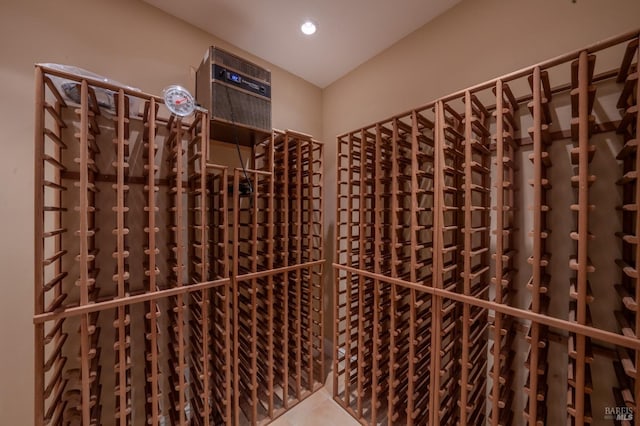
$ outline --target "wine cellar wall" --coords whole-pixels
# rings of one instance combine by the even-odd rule
[[[322,144],[306,134],[278,131],[252,149],[249,169],[236,169],[210,162],[208,112],[198,109],[193,117],[182,119],[168,113],[162,98],[44,66],[36,66],[35,209],[35,425],[232,425],[268,423],[319,388],[324,379],[322,253]],[[111,96],[112,105],[105,104],[104,94]],[[59,90],[62,79],[70,92]]]
[[[337,218],[336,225],[333,392],[336,401],[363,424],[410,425],[610,424],[632,424],[640,396],[639,281],[639,232],[638,137],[638,37],[636,31],[466,89],[405,113],[337,137]]]

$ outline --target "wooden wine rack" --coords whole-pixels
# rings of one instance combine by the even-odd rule
[[[268,423],[321,387],[324,379],[324,354],[322,303],[323,298],[322,279],[322,144],[308,135],[290,131],[275,131],[272,138],[256,146],[251,170],[235,169],[233,188],[238,188],[243,181],[247,182],[248,193],[235,192],[233,196],[234,210],[234,288],[234,355],[235,362],[234,406],[241,423],[261,424]]]
[[[253,148],[248,171],[210,163],[207,111],[197,110],[192,118],[182,119],[168,113],[162,98],[43,66],[36,66],[35,315],[35,425],[164,425],[267,424],[319,388],[324,379],[322,252],[322,144],[306,134],[279,131]],[[68,85],[63,96],[55,82],[61,79]],[[68,102],[68,89],[77,94],[77,102]],[[111,95],[112,105],[105,105],[104,93]]]
[[[614,412],[637,413],[640,382],[636,366],[640,360],[638,309],[638,198],[637,172],[640,161],[638,142],[638,30],[443,97],[427,105],[337,137],[337,208],[334,301],[334,399],[362,424],[414,425],[433,424],[497,425],[596,424],[613,420],[620,424],[634,424],[632,418],[616,418]]]

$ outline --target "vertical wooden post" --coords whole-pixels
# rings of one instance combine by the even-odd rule
[[[333,381],[332,385],[333,393],[333,398],[337,399],[339,395],[338,389],[339,383],[339,350],[340,346],[339,342],[341,337],[340,328],[341,317],[340,314],[340,287],[341,281],[340,276],[340,272],[337,268],[333,268],[333,360]],[[334,242],[335,246],[333,259],[335,263],[342,263],[341,258],[341,229],[343,224],[341,210],[342,212],[342,198],[344,197],[342,191],[342,164],[341,160],[342,156],[342,140],[338,137],[336,149],[336,182],[335,186],[337,203],[336,201],[334,236]]]
[[[399,132],[397,119],[393,119],[393,134],[391,142],[391,161],[392,165],[391,178],[392,195],[391,200],[391,238],[390,247],[392,248],[391,255],[391,276],[397,278],[398,253],[396,248],[398,243],[397,229],[399,224],[397,215],[398,209],[398,194],[399,190],[398,179],[399,172],[398,161],[398,146]],[[390,325],[389,386],[388,421],[393,423],[398,415],[395,411],[394,400],[396,396],[395,382],[396,382],[396,355],[397,350],[396,341],[396,312],[397,290],[396,285],[391,284]]]
[[[125,238],[125,204],[124,195],[125,175],[124,171],[125,161],[125,102],[129,102],[125,96],[124,91],[120,89],[117,99],[118,103],[117,110],[117,130],[116,149],[117,153],[116,168],[116,230],[116,250],[117,272],[116,277],[118,298],[123,298],[127,296],[125,289]],[[118,376],[119,388],[117,394],[119,409],[117,413],[118,423],[123,426],[127,424],[128,417],[127,366],[127,336],[125,323],[126,319],[125,306],[119,306],[117,314],[117,324]]]
[[[434,167],[434,213],[433,260],[433,287],[442,289],[442,252],[444,245],[442,233],[444,220],[443,212],[444,198],[443,188],[444,182],[444,164],[443,160],[444,138],[444,109],[442,101],[437,101],[435,107]],[[440,400],[439,396],[441,363],[439,355],[441,344],[441,334],[440,336],[442,300],[440,296],[434,295],[432,300],[432,324],[431,345],[432,349],[430,386],[431,392],[430,400],[431,424],[435,425],[440,423],[439,411],[440,407]]]
[[[496,184],[494,185],[496,189],[496,229],[495,233],[496,237],[495,260],[495,301],[502,304],[502,274],[504,269],[502,260],[504,236],[503,237],[504,221],[504,190],[503,186],[504,176],[504,164],[502,160],[504,153],[504,139],[503,102],[504,96],[503,91],[502,80],[496,81],[496,155],[497,159],[496,166]],[[499,312],[495,312],[493,340],[493,358],[492,387],[491,398],[492,396],[491,422],[492,426],[498,426],[500,417],[499,399],[500,395],[500,375],[501,365],[500,360],[502,316]]]
[[[238,257],[239,259],[239,212],[240,208],[239,185],[239,174],[237,169],[234,174],[233,187],[233,235],[232,239],[233,243],[232,253],[233,265],[231,272],[233,303],[232,301],[233,324],[233,398],[233,402],[235,417],[235,426],[239,426],[240,422],[240,405],[239,384],[240,380],[239,365],[239,313],[238,293],[239,289],[239,285],[237,279],[239,268]]]
[[[274,297],[274,278],[271,274],[267,279],[268,295],[267,294],[268,314],[268,375],[267,379],[268,399],[268,414],[271,419],[274,415],[274,375],[276,367],[274,356],[274,347],[275,343],[274,338],[274,321],[275,311],[274,306],[275,302]],[[274,160],[275,144],[275,135],[272,131],[269,144],[264,155],[269,157],[265,160],[268,165],[267,169],[271,174],[269,178],[269,193],[267,209],[267,215],[268,229],[267,234],[268,248],[267,269],[273,269],[275,252],[274,245],[274,233],[275,229],[274,212],[274,199],[275,195],[274,184],[276,177]]]
[[[289,408],[289,347],[289,314],[289,284],[290,276],[289,272],[284,272],[283,281],[283,326],[284,345],[283,352],[283,403],[285,410]],[[289,159],[289,143],[290,137],[288,133],[284,136],[283,147],[283,162],[284,166],[283,181],[283,186],[286,192],[283,209],[283,215],[284,221],[282,229],[286,230],[283,236],[283,243],[284,251],[283,255],[284,263],[284,267],[289,266],[290,242],[288,230],[289,228],[289,202],[288,198],[289,178],[288,168],[290,168]]]
[[[367,137],[363,129],[360,130],[359,170],[360,170],[358,207],[359,215],[359,253],[358,268],[365,269],[366,259],[366,219],[367,201],[365,190],[367,170],[366,159],[366,143]],[[364,368],[364,355],[365,343],[364,339],[365,305],[365,286],[367,278],[359,274],[357,291],[358,297],[358,320],[357,365],[357,403],[356,412],[359,417],[363,417],[363,399],[365,395],[363,394]]]
[[[83,80],[81,84],[80,129],[79,167],[80,173],[79,216],[80,220],[79,227],[79,245],[80,249],[79,260],[80,282],[80,305],[87,305],[89,301],[89,294],[88,283],[89,279],[88,258],[88,242],[89,226],[88,219],[89,211],[88,188],[88,128],[89,124],[88,119],[89,108],[88,87],[87,80]],[[90,365],[89,352],[90,348],[89,323],[89,315],[84,313],[81,317],[81,371],[82,393],[82,414],[83,424],[90,425],[91,407],[89,402],[91,398],[90,389]]]
[[[315,260],[313,257],[313,246],[314,242],[313,233],[313,158],[313,141],[310,139],[306,141],[306,167],[302,174],[306,179],[306,199],[304,196],[304,190],[302,201],[304,210],[303,215],[304,224],[303,229],[307,229],[306,242],[306,250],[305,261]],[[307,284],[307,295],[308,299],[307,304],[307,348],[306,355],[308,358],[308,387],[309,391],[314,391],[314,349],[313,345],[314,339],[314,284],[313,267],[308,267],[306,271],[308,283]]]
[[[534,192],[532,210],[534,215],[533,220],[532,286],[532,294],[531,311],[540,313],[540,296],[539,296],[541,273],[540,263],[542,254],[541,241],[540,242],[541,228],[540,206],[542,202],[542,190],[541,186],[542,176],[541,154],[542,150],[541,124],[541,88],[540,67],[535,67],[533,73],[533,151],[534,159],[533,188]],[[530,387],[529,392],[529,426],[537,425],[538,410],[537,391],[538,385],[539,323],[531,322],[531,336],[529,370]]]
[[[317,216],[318,226],[318,233],[320,242],[318,253],[319,259],[325,259],[324,244],[324,199],[325,193],[323,184],[324,168],[324,145],[318,142],[318,158],[317,167],[314,171],[314,175],[319,178],[317,185],[319,189],[317,204],[318,218]],[[325,341],[324,290],[324,271],[326,271],[324,264],[318,267],[318,294],[319,298],[318,307],[319,333],[318,337],[319,343],[319,355],[320,359],[319,372],[323,385],[326,378],[325,363]],[[336,220],[335,228],[337,228],[338,221]],[[334,303],[337,304],[337,300],[334,299]]]
[[[238,359],[237,351],[232,340],[233,335],[237,326],[235,322],[236,301],[235,298],[235,286],[229,259],[229,249],[228,244],[229,240],[228,207],[228,187],[229,177],[228,170],[226,167],[222,169],[221,178],[221,188],[220,192],[222,223],[222,240],[223,276],[227,278],[231,277],[231,282],[225,286],[223,294],[225,326],[225,379],[226,377],[225,386],[226,390],[225,401],[225,410],[226,424],[229,426],[234,424],[233,414],[236,413],[235,395],[237,395],[235,388],[237,382],[236,368]],[[237,413],[235,422],[238,422]],[[233,205],[235,211],[235,202]]]
[[[296,330],[295,334],[296,338],[296,397],[299,401],[302,397],[302,304],[302,269],[296,270]],[[302,141],[297,137],[296,150],[296,169],[297,173],[296,178],[296,224],[296,264],[299,265],[302,263],[302,166]]]
[[[589,186],[588,181],[589,177],[588,170],[589,144],[589,111],[588,107],[589,73],[588,55],[586,51],[580,52],[578,67],[579,71],[578,83],[579,95],[579,166],[579,177],[578,200],[579,209],[578,216],[578,248],[577,259],[578,263],[577,282],[578,299],[577,304],[577,324],[586,324],[587,311],[586,298],[587,291],[588,233],[588,211],[589,205],[588,192]],[[586,341],[584,335],[578,334],[576,338],[576,384],[575,397],[576,423],[581,425],[584,421],[585,397],[584,393],[585,377],[585,349]]]
[[[209,270],[208,256],[207,229],[210,229],[207,219],[207,184],[208,178],[206,162],[207,163],[209,147],[209,133],[210,127],[208,114],[200,113],[199,117],[200,125],[200,140],[199,145],[200,149],[199,166],[199,203],[200,241],[202,246],[201,251],[201,261],[200,278],[203,282],[209,279],[207,271]],[[210,394],[215,395],[215,391],[210,382],[210,364],[209,360],[211,356],[209,348],[210,344],[210,320],[209,322],[210,311],[211,295],[212,291],[206,290],[202,292],[202,331],[203,339],[202,343],[203,369],[203,386],[205,394],[203,399],[205,426],[211,425],[212,409],[208,399]],[[227,399],[226,407],[230,405]],[[197,132],[197,125],[193,127]],[[228,330],[228,326],[224,329]]]
[[[148,199],[147,203],[148,207],[148,262],[149,292],[157,292],[156,235],[157,230],[155,218],[157,209],[155,197],[155,173],[157,166],[155,166],[156,134],[156,112],[157,108],[155,98],[150,98],[147,121],[148,131],[148,155],[147,180]],[[159,363],[158,342],[158,331],[157,316],[158,306],[156,301],[152,300],[149,303],[149,311],[148,313],[151,355],[151,376],[146,379],[151,381],[151,426],[158,426],[160,414],[159,407],[159,391],[158,393],[159,380],[158,361]]]
[[[465,149],[464,156],[465,160],[464,167],[464,254],[463,258],[464,266],[462,275],[463,277],[463,293],[466,295],[471,295],[471,263],[472,237],[472,192],[471,190],[473,181],[471,165],[473,160],[471,147],[472,139],[472,119],[473,115],[470,92],[466,90],[464,99],[465,105]],[[466,302],[463,306],[462,329],[461,381],[460,410],[460,424],[467,424],[468,388],[469,376],[468,372],[469,356],[469,333],[470,307]]]
[[[634,414],[637,425],[640,420],[640,350],[635,350],[635,364],[636,374],[634,380],[634,395],[635,407]],[[635,126],[636,130],[635,137],[636,143],[640,142],[640,112],[636,112],[636,121]],[[636,303],[640,303],[640,276],[635,278],[635,299]],[[640,312],[636,312],[635,319],[635,330],[636,338],[640,337]],[[640,207],[636,211],[636,238],[640,238],[640,211]],[[636,68],[640,63],[640,36],[635,39],[636,43]],[[635,96],[636,102],[636,108],[640,101],[640,82],[635,82],[636,92]],[[636,148],[635,159],[636,171],[640,170],[640,149]],[[636,246],[635,257],[635,269],[640,268],[640,251]],[[640,184],[636,183],[635,188],[635,200],[636,204],[640,203]]]
[[[418,161],[418,156],[419,146],[418,142],[419,126],[417,113],[414,109],[411,114],[412,127],[411,132],[411,204],[410,211],[411,215],[410,232],[410,236],[411,252],[410,257],[412,266],[410,271],[409,280],[413,283],[417,283],[417,274],[418,262],[417,258],[418,250],[418,232],[419,228],[418,217],[418,189],[419,187],[418,176],[421,173]],[[415,363],[416,355],[416,324],[417,320],[416,313],[416,289],[410,289],[410,302],[409,347],[408,389],[407,394],[408,398],[407,405],[407,425],[413,425],[414,421],[414,410],[416,394],[415,383],[415,374],[416,368]]]
[[[375,199],[374,234],[374,273],[381,274],[382,252],[382,228],[384,225],[382,187],[382,170],[381,163],[382,159],[381,150],[381,146],[383,142],[381,133],[380,124],[375,125],[376,135],[374,161]],[[371,413],[371,424],[377,424],[377,405],[379,400],[378,389],[378,378],[381,373],[380,368],[378,355],[380,350],[380,330],[383,326],[380,322],[380,306],[381,300],[380,296],[381,288],[379,280],[374,280],[373,333],[373,341],[372,378]]]
[[[185,190],[182,186],[182,179],[184,175],[183,166],[182,131],[182,122],[180,118],[175,121],[176,177],[175,225],[176,227],[175,235],[176,241],[176,287],[183,287],[183,272],[185,267],[183,233],[182,235],[183,223],[183,203],[182,194]],[[186,415],[185,411],[186,397],[185,363],[184,316],[184,296],[182,293],[177,295],[177,301],[178,313],[177,317],[178,361],[178,382],[179,390],[178,395],[179,399],[178,404],[180,424],[186,424]]]
[[[251,279],[251,345],[251,351],[250,355],[251,363],[251,408],[252,414],[251,421],[253,425],[257,424],[258,414],[258,351],[258,294],[257,279]],[[258,192],[259,184],[258,182],[259,174],[254,172],[249,172],[253,179],[252,186],[254,189],[251,195],[253,200],[251,204],[253,208],[248,211],[252,218],[251,229],[251,257],[250,255],[251,270],[254,272],[258,271],[258,227],[257,214],[260,207],[259,204]]]
[[[346,407],[350,407],[350,397],[351,392],[350,385],[351,363],[351,324],[352,320],[351,318],[352,308],[351,303],[352,283],[353,281],[351,272],[346,272],[346,291],[345,340],[345,396],[344,402]],[[353,157],[352,134],[348,135],[348,171],[347,176],[348,182],[347,197],[347,217],[346,262],[348,266],[352,266],[352,246],[351,242],[353,239],[353,199],[355,195],[352,183],[353,177]]]
[[[34,175],[34,208],[35,212],[34,219],[34,316],[43,313],[45,308],[44,283],[44,272],[42,268],[44,257],[44,244],[43,240],[44,226],[44,193],[43,189],[44,173],[44,164],[43,157],[45,145],[44,127],[45,129],[44,107],[45,99],[43,73],[41,67],[35,67],[35,127]],[[44,388],[45,384],[44,369],[45,356],[44,339],[44,323],[35,324],[34,337],[34,422],[35,426],[43,426],[45,411]]]

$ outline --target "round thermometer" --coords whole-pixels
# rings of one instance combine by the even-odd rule
[[[163,94],[165,103],[170,112],[178,116],[183,117],[191,115],[195,110],[195,101],[192,95],[184,88],[178,85],[171,85],[164,89]]]

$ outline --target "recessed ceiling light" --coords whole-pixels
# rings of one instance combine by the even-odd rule
[[[311,35],[315,33],[316,31],[316,26],[312,21],[308,20],[301,25],[301,31],[306,35]]]

